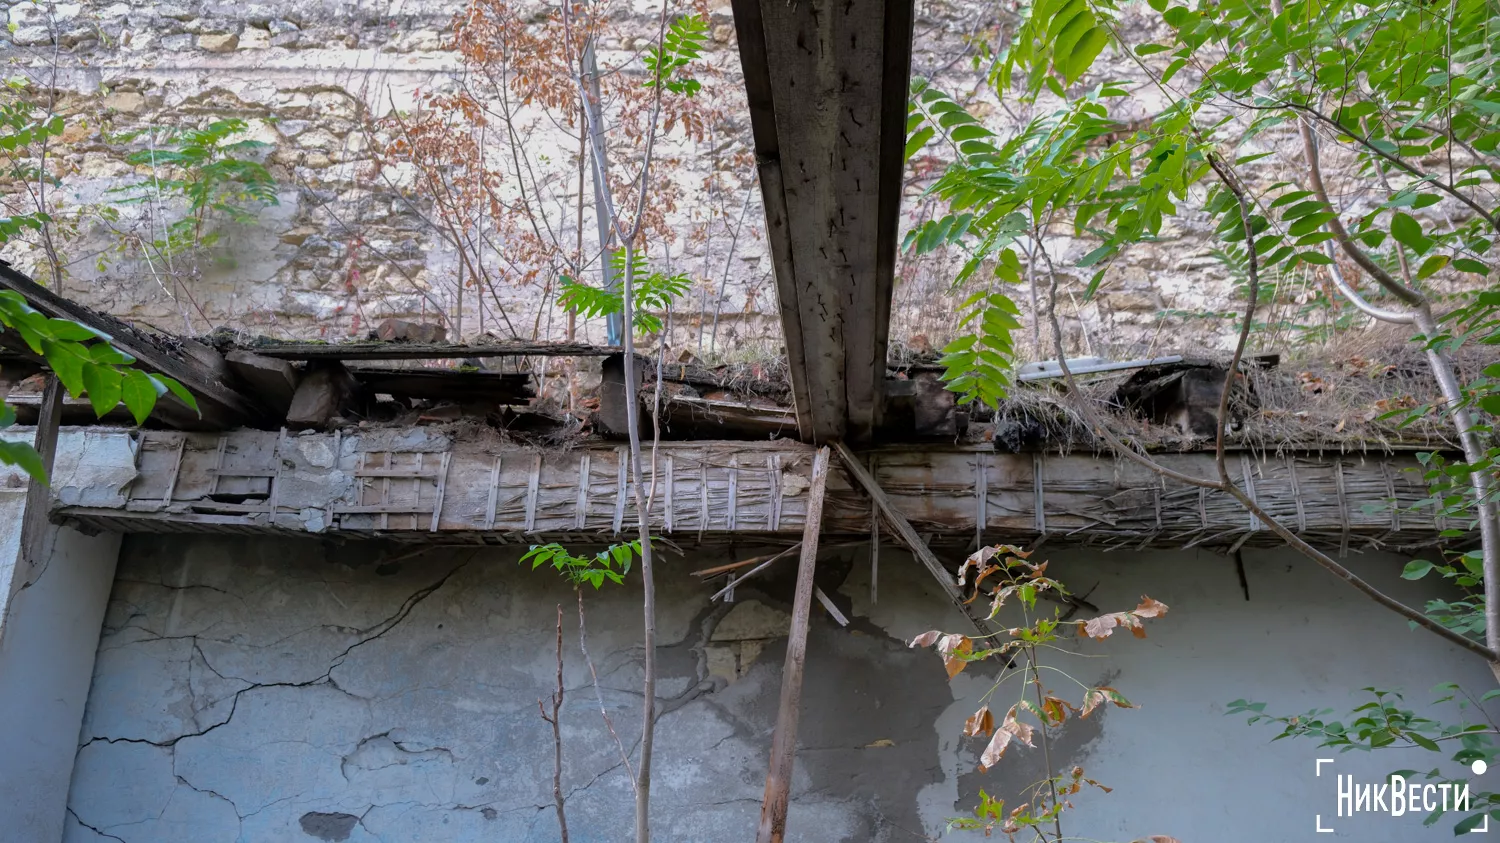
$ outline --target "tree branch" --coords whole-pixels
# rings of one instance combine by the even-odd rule
[[[1139,464],[1157,474],[1192,486],[1227,493],[1271,531],[1296,550],[1374,601],[1422,628],[1493,663],[1498,660],[1494,650],[1435,622],[1420,612],[1386,595],[1331,557],[1312,546],[1274,518],[1229,479],[1224,459],[1223,416],[1217,421],[1221,426],[1215,453],[1219,480],[1212,480],[1192,476],[1166,467],[1121,441],[1086,400],[1074,400],[1074,404],[1098,437],[1116,454]],[[1061,324],[1056,312],[1057,292],[1057,275],[1045,248],[1040,248],[1050,275],[1049,315],[1055,352],[1071,398],[1081,396],[1077,382],[1067,364],[1062,342]],[[1252,279],[1259,277],[1248,207],[1242,189],[1232,175],[1226,179],[1228,167],[1211,156],[1215,171],[1238,200],[1242,223],[1246,228]],[[1247,304],[1234,357],[1235,361],[1241,360],[1256,306],[1253,295]],[[1219,405],[1224,409],[1237,369],[1228,374]]]

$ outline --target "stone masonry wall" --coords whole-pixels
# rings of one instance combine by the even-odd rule
[[[464,72],[451,44],[455,4],[421,0],[374,4],[329,0],[185,3],[0,0],[0,13],[11,29],[0,41],[10,76],[28,80],[32,97],[57,90],[56,109],[70,117],[68,136],[52,150],[64,292],[122,316],[173,332],[203,333],[222,326],[281,336],[334,339],[362,333],[384,316],[433,319],[458,312],[456,252],[433,224],[432,196],[411,168],[374,168],[375,148],[390,138],[370,128],[374,120],[415,109],[420,92],[452,91]],[[781,339],[741,89],[732,17],[725,0],[705,0],[711,23],[710,60],[716,70],[706,89],[728,116],[702,144],[674,132],[666,147],[681,199],[671,217],[678,238],[652,242],[654,263],[691,273],[695,289],[677,305],[672,344],[681,349],[775,354]],[[217,252],[189,269],[160,267],[114,250],[123,232],[151,234],[141,206],[118,207],[109,191],[145,175],[122,160],[143,142],[118,140],[118,134],[152,126],[192,126],[229,116],[248,120],[250,137],[272,145],[263,156],[277,180],[280,202],[249,224],[224,224]],[[1231,333],[1228,321],[1185,316],[1222,309],[1235,284],[1212,257],[1208,222],[1190,217],[1116,263],[1102,297],[1082,302],[1083,277],[1066,279],[1068,341],[1084,350],[1108,352],[1221,345]],[[969,100],[978,113],[1000,130],[1033,116],[1024,106],[998,103],[965,53],[971,36],[994,30],[1011,12],[971,0],[927,0],[919,4],[913,72]],[[923,350],[942,345],[955,331],[955,303],[967,294],[950,290],[954,255],[900,261],[893,319],[893,342]],[[464,333],[564,335],[567,316],[547,302],[550,277],[487,291],[481,308],[472,289],[464,303]],[[622,27],[600,47],[605,64],[623,61],[645,45],[656,21],[650,3],[610,3]],[[563,131],[540,131],[523,143],[530,161],[576,160],[575,142]],[[43,278],[51,274],[45,254],[35,240],[10,244],[3,256]],[[920,195],[930,173],[912,173],[906,222],[920,222],[933,212]],[[1123,55],[1103,58],[1100,73],[1128,79],[1139,70]],[[1093,247],[1061,236],[1051,244],[1061,265]],[[584,320],[580,337],[601,342],[602,323]],[[711,161],[726,167],[714,189],[704,188]],[[1144,88],[1138,102],[1143,117],[1159,106]],[[0,181],[0,194],[25,199],[21,185]],[[559,203],[577,194],[570,182],[556,187]],[[1152,25],[1126,13],[1131,32]],[[564,240],[577,227],[561,213]],[[586,212],[582,229],[593,239],[593,218]],[[113,223],[100,217],[106,207],[122,215]],[[1026,290],[1015,297],[1029,311]]]

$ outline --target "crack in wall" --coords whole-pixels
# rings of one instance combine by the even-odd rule
[[[421,589],[409,596],[395,613],[379,623],[360,631],[364,637],[347,647],[331,660],[331,664],[322,675],[302,682],[280,682],[258,683],[225,674],[214,668],[203,654],[196,636],[181,636],[193,641],[195,650],[207,668],[222,679],[242,681],[250,683],[233,694],[229,714],[222,720],[198,731],[187,733],[162,741],[140,738],[96,736],[79,745],[80,750],[97,742],[114,743],[124,742],[141,743],[164,748],[174,747],[181,740],[205,735],[229,723],[233,718],[242,695],[254,691],[273,688],[301,688],[319,685],[327,685],[351,697],[359,698],[340,687],[331,675],[355,649],[380,638],[395,628],[410,615],[417,605],[439,589],[468,564],[467,559],[450,570],[436,582]]]
[[[124,839],[106,832],[83,821],[70,805],[66,810],[68,815],[72,817],[79,825],[90,830],[100,837],[107,838],[118,841],[121,843],[128,843]]]

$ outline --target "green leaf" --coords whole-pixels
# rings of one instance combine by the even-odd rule
[[[160,394],[156,382],[139,370],[132,369],[124,372],[122,377],[121,394],[122,399],[138,425],[144,424],[153,409]]]
[[[1412,580],[1417,580],[1422,578],[1428,574],[1434,567],[1432,562],[1425,560],[1413,560],[1404,567],[1401,575],[1403,579]]]
[[[1077,40],[1068,56],[1058,67],[1067,83],[1071,84],[1083,75],[1091,66],[1109,40],[1109,32],[1104,26],[1095,25],[1081,36]],[[1058,47],[1061,48],[1061,39]]]
[[[1421,747],[1430,751],[1438,752],[1442,750],[1437,743],[1428,738],[1417,733],[1408,731],[1406,734],[1411,740],[1414,743]]]
[[[1451,259],[1449,255],[1434,255],[1427,258],[1421,265],[1416,276],[1420,279],[1425,279],[1430,277],[1448,265]]]
[[[169,377],[154,373],[148,375],[155,383],[163,387],[184,404],[198,414],[200,418],[202,414],[195,399],[181,383]]]
[[[1105,245],[1092,250],[1077,261],[1076,265],[1081,268],[1087,268],[1115,252],[1116,247],[1112,245]]]
[[[39,455],[30,443],[0,440],[0,463],[17,466],[23,470],[32,478],[43,482],[47,481],[45,468]]]
[[[1425,252],[1432,245],[1432,241],[1424,235],[1420,223],[1410,215],[1399,212],[1393,215],[1390,230],[1393,238],[1420,254]]]
[[[1095,294],[1100,286],[1105,274],[1105,269],[1099,269],[1091,278],[1086,288],[1084,295],[1084,300],[1088,302]]]
[[[1458,270],[1467,273],[1482,275],[1488,275],[1490,270],[1485,264],[1475,260],[1466,258],[1458,258],[1453,261],[1453,267]]]
[[[934,129],[930,127],[925,127],[916,133],[907,141],[904,154],[904,159],[908,161],[930,141],[934,137],[936,133]]]
[[[76,343],[43,339],[41,343],[42,351],[50,367],[70,394],[76,397],[82,395],[85,390],[82,374],[84,363],[93,363],[82,347]]]
[[[81,380],[97,416],[102,417],[112,410],[121,402],[121,373],[112,367],[95,363],[84,363],[81,369]]]
[[[97,338],[110,339],[107,335],[88,327],[69,320],[53,318],[47,320],[47,326],[53,339],[81,342]]]

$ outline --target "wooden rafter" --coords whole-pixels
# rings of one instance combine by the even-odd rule
[[[802,439],[812,441],[867,440],[880,425],[900,200],[912,26],[913,0],[803,0],[732,0],[783,326]]]
[[[172,426],[184,429],[211,430],[264,423],[267,415],[258,402],[240,392],[234,385],[234,378],[223,358],[213,349],[192,340],[173,340],[174,350],[116,320],[57,295],[0,261],[0,289],[12,290],[23,296],[31,307],[49,317],[72,320],[110,336],[112,344],[119,350],[134,357],[142,370],[171,377],[179,382],[195,397],[202,417],[169,395],[159,401],[155,415]],[[0,344],[22,356],[36,357],[13,331],[0,332]]]
[[[288,360],[335,360],[339,361],[453,359],[538,356],[606,356],[620,353],[619,347],[597,346],[580,343],[559,343],[518,341],[468,344],[383,341],[356,341],[336,343],[325,343],[290,341],[281,342],[265,341],[243,346],[245,350],[264,357]]]

